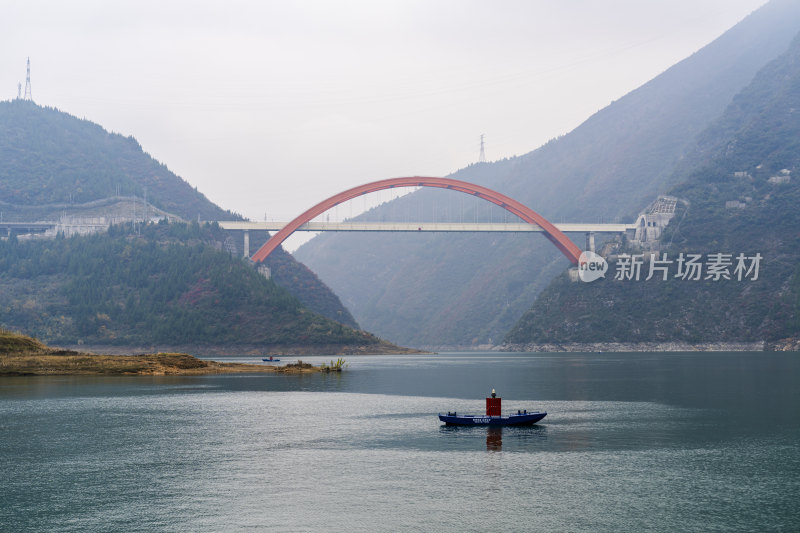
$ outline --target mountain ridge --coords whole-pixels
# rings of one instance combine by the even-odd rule
[[[106,131],[102,126],[51,107],[40,106],[30,101],[18,99],[0,102],[0,158],[4,162],[0,169],[0,198],[9,205],[27,206],[64,203],[82,203],[114,196],[133,196],[144,197],[146,188],[149,202],[157,207],[186,219],[218,220],[224,218],[242,219],[240,215],[222,209],[211,202],[194,187],[147,154],[135,138]]]
[[[668,259],[692,255],[703,258],[700,268],[720,258],[728,265],[721,276],[707,271],[688,281],[676,274],[666,279],[631,280],[619,275],[620,261],[637,253],[637,249],[622,249],[627,255],[610,256],[609,277],[587,284],[571,283],[563,276],[553,282],[505,338],[507,349],[529,349],[534,344],[603,342],[620,343],[664,342],[702,343],[717,342],[764,343],[769,347],[797,347],[800,335],[800,217],[800,99],[800,33],[786,52],[764,67],[733,100],[724,113],[703,132],[690,159],[694,165],[678,169],[676,176],[686,178],[669,192],[688,201],[666,229],[657,258],[664,265]],[[747,269],[738,270],[741,256]]]

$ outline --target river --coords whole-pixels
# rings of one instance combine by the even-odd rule
[[[124,532],[326,531],[800,531],[800,353],[756,353],[689,353],[509,354],[487,353],[350,357],[344,373],[304,375],[231,375],[188,377],[0,377],[0,531]],[[546,410],[549,415],[535,427],[498,429],[445,427],[435,413],[449,411],[482,413],[492,387],[503,400],[503,411]],[[232,357],[225,360],[255,362],[258,358]],[[303,357],[318,364],[323,358]]]

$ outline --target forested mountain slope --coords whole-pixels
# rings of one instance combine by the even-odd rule
[[[657,263],[644,263],[639,281],[622,273],[621,263],[632,261],[624,256],[612,262],[608,278],[589,283],[570,283],[564,275],[551,284],[505,339],[518,348],[537,343],[634,342],[765,342],[792,345],[800,336],[800,36],[786,53],[765,67],[743,91],[735,97],[724,114],[703,133],[685,165],[675,174],[686,179],[669,192],[688,202],[667,229]],[[699,254],[702,273],[682,277],[677,260]],[[651,264],[670,267],[666,281],[661,269],[647,282]],[[636,255],[636,249],[627,249],[627,256]]]
[[[216,349],[267,350],[275,346],[300,347],[379,346],[382,342],[370,334],[342,325],[307,309],[285,289],[262,276],[245,260],[221,250],[226,233],[214,226],[195,224],[150,224],[135,234],[125,227],[113,226],[108,234],[21,242],[13,237],[0,243],[0,324],[55,344],[113,345],[150,347],[187,346],[195,353]]]
[[[339,298],[309,269],[303,264],[295,260],[291,255],[279,247],[263,262],[270,268],[272,278],[278,285],[288,288],[293,295],[306,307],[324,316],[350,327],[358,329],[358,325],[352,315],[342,304]]]
[[[86,120],[82,120],[53,108],[41,107],[30,101],[18,100],[0,102],[0,197],[7,217],[13,214],[13,206],[28,206],[62,204],[80,204],[109,197],[135,195],[142,199],[146,188],[149,202],[157,207],[186,219],[222,220],[240,217],[218,207],[185,181],[146,153],[134,138],[108,132],[98,125]]]

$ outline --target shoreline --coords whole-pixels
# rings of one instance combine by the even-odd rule
[[[544,353],[562,353],[625,352],[695,352],[742,351],[756,352],[769,351],[800,351],[800,339],[783,339],[776,341],[736,342],[700,342],[696,343],[684,342],[592,342],[583,343],[571,342],[562,343],[550,342],[508,343],[497,345],[486,344],[469,346],[444,345],[436,346],[423,346],[422,348],[435,353],[452,352],[474,353],[479,352],[521,352]]]
[[[579,343],[539,343],[505,344],[494,347],[491,351],[502,352],[582,352],[586,353],[597,352],[715,352],[726,351],[733,352],[800,351],[800,341],[793,339],[769,342],[764,341],[752,342],[703,342],[699,343],[677,342],[640,342],[636,343],[614,342]]]
[[[195,345],[191,344],[177,345],[100,345],[94,344],[88,345],[61,345],[56,349],[61,348],[72,351],[99,353],[111,355],[134,355],[160,353],[186,353],[202,357],[225,356],[341,356],[366,355],[387,355],[420,354],[431,353],[419,350],[381,343],[369,345],[229,345]]]
[[[137,355],[106,355],[55,350],[51,352],[20,352],[0,355],[0,377],[25,376],[92,375],[111,375],[128,376],[137,375],[160,376],[190,376],[235,373],[281,373],[292,374],[326,372],[324,368],[301,362],[279,366],[266,364],[224,363],[208,360],[202,360],[188,354],[176,353],[164,353]]]
[[[299,359],[295,362],[279,365],[255,363],[229,363],[200,358],[186,353],[174,351],[166,352],[162,350],[158,352],[142,350],[146,353],[132,354],[136,349],[131,347],[113,347],[117,353],[99,348],[99,354],[85,351],[88,347],[83,345],[77,350],[49,346],[31,337],[0,328],[0,376],[85,375],[199,375],[230,373],[278,373],[293,374],[341,372],[345,362],[340,356],[336,362],[315,366]],[[218,355],[251,355],[261,357],[274,354],[262,347],[255,353],[243,354],[242,346],[237,347],[238,354],[232,352],[229,346],[217,346]],[[385,352],[398,353],[420,353],[415,350],[397,347],[388,343],[377,343]],[[302,348],[295,346],[279,354],[304,355]],[[348,353],[369,353],[373,351],[364,347],[350,346]],[[314,346],[325,355],[330,356],[330,350],[323,350],[321,346]]]

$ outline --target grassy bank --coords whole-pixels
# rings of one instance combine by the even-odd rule
[[[297,373],[318,372],[322,369],[303,362],[282,366],[235,363],[221,363],[213,361],[201,360],[187,354],[175,353],[163,353],[139,355],[102,355],[50,348],[37,340],[20,334],[0,329],[0,376],[29,375],[198,375],[224,373],[245,373],[249,372],[272,373]]]

